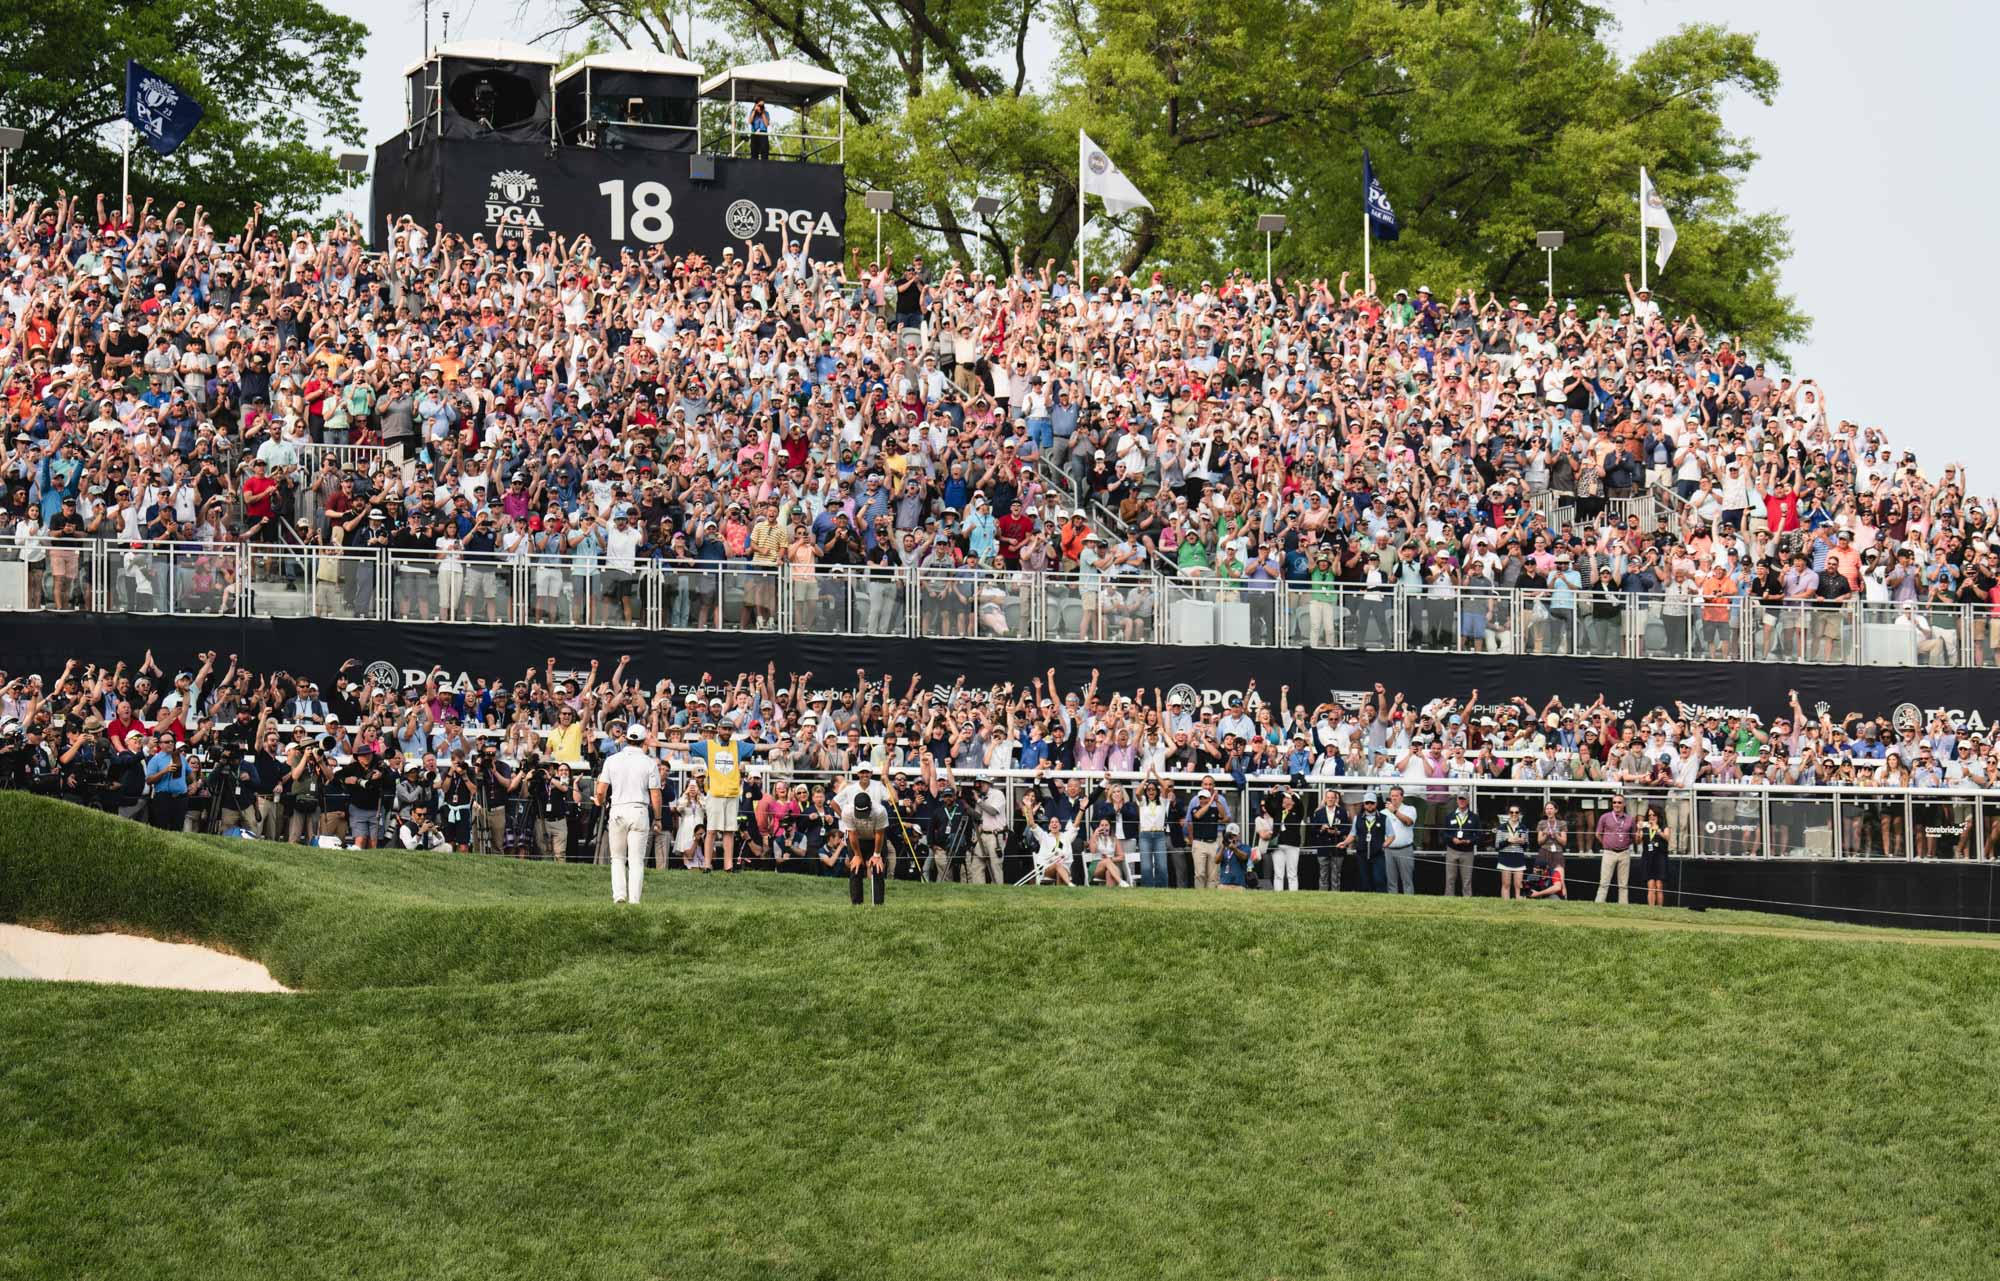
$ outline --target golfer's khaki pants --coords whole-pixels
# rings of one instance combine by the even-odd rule
[[[1191,850],[1194,867],[1194,887],[1198,889],[1213,889],[1218,887],[1218,860],[1220,841],[1191,841]]]

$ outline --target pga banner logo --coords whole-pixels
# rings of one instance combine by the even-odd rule
[[[464,692],[476,688],[469,672],[460,672],[454,677],[446,668],[425,669],[403,666],[384,660],[378,660],[368,664],[363,670],[364,678],[372,679],[377,688],[393,693],[408,689],[420,689],[431,679],[436,678],[440,688]],[[574,678],[574,673],[557,672],[557,679]]]
[[[518,170],[503,170],[493,174],[489,180],[485,206],[485,224],[490,227],[522,226],[545,229],[542,200],[537,179],[531,174]]]
[[[181,100],[181,93],[175,86],[159,77],[149,75],[140,80],[136,93],[135,107],[140,127],[155,137],[163,137]]]
[[[834,223],[830,213],[762,207],[750,199],[737,199],[727,207],[724,214],[725,231],[734,239],[749,240],[761,234],[789,232],[798,236],[811,235],[838,238],[840,234]]]

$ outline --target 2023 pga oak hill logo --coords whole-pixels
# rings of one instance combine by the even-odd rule
[[[170,123],[170,119],[182,96],[177,88],[165,80],[149,75],[142,79],[137,87],[135,104],[140,128],[157,137],[163,137]]]
[[[490,227],[517,226],[544,229],[543,202],[537,178],[526,172],[512,169],[495,172],[489,180],[485,208],[485,224]]]

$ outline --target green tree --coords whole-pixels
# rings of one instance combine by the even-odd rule
[[[1085,127],[1154,202],[1155,210],[1108,220],[1094,204],[1087,261],[1092,273],[1157,265],[1194,276],[1263,265],[1255,214],[1280,211],[1291,220],[1274,258],[1280,275],[1361,276],[1360,150],[1368,146],[1404,224],[1400,241],[1377,249],[1374,271],[1385,286],[1428,283],[1442,295],[1461,287],[1540,301],[1544,262],[1532,239],[1542,228],[1566,231],[1556,279],[1561,294],[1594,301],[1617,299],[1638,261],[1637,168],[1648,166],[1681,231],[1676,255],[1654,282],[1662,307],[1773,352],[1803,337],[1809,323],[1778,280],[1789,237],[1782,217],[1740,209],[1737,193],[1756,153],[1721,125],[1720,101],[1732,91],[1769,103],[1780,78],[1749,35],[1692,24],[1625,61],[1611,48],[1608,12],[1579,0],[1047,0],[703,0],[700,12],[724,34],[707,61],[793,56],[848,74],[850,224],[868,226],[857,193],[872,187],[896,191],[894,243],[1000,267],[1010,259],[1073,261],[1076,249],[1076,128]],[[587,0],[575,20],[643,38],[672,26],[659,0]],[[1054,65],[1030,66],[1027,32],[1039,22],[1056,38]],[[991,221],[970,215],[971,199],[984,193],[1004,202]]]
[[[187,88],[206,108],[201,125],[172,157],[163,158],[136,141],[131,161],[133,193],[203,205],[220,227],[241,221],[260,200],[278,220],[313,216],[325,196],[356,180],[339,172],[332,154],[316,138],[360,145],[361,129],[354,93],[365,27],[310,0],[229,0],[214,6],[179,0],[108,6],[76,0],[7,6],[0,14],[0,122],[26,130],[24,148],[11,159],[10,176],[26,195],[48,197],[59,191],[115,194],[119,191],[125,59],[135,58]]]

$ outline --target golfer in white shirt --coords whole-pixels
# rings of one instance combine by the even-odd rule
[[[643,746],[648,732],[642,724],[634,722],[627,726],[625,747],[605,762],[596,783],[595,798],[599,806],[609,805],[604,837],[612,876],[613,903],[640,902],[644,872],[651,831],[660,816],[661,794],[657,764]]]

